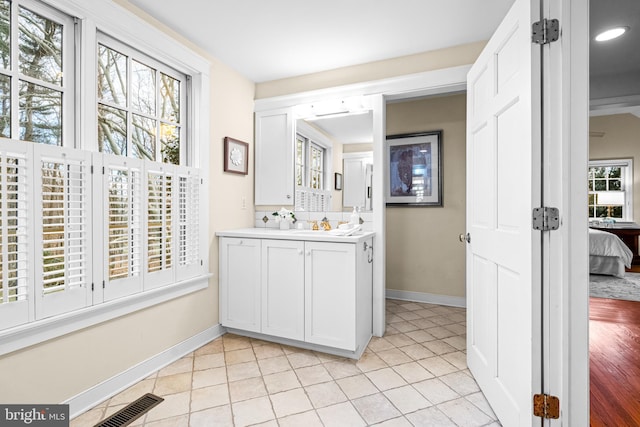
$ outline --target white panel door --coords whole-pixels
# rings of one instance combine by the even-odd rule
[[[304,340],[304,242],[292,240],[263,240],[261,253],[262,261],[262,297],[261,301],[262,311],[262,333],[275,336],[298,340]]]
[[[470,369],[502,424],[506,426],[529,426],[537,420],[532,413],[532,395],[540,391],[541,363],[540,232],[532,230],[532,209],[540,205],[540,97],[539,48],[531,43],[531,24],[538,19],[539,1],[517,0],[468,74],[467,137],[467,228],[470,238],[467,248],[467,356]]]

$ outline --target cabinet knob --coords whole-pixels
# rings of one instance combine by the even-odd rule
[[[291,195],[287,195],[287,197],[286,195],[287,199],[291,199]]]
[[[299,251],[298,249],[298,254],[301,255],[303,254],[303,250],[301,248]]]

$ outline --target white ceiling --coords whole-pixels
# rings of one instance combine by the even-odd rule
[[[359,114],[344,116],[330,117],[326,117],[314,120],[306,120],[313,126],[336,139],[343,144],[364,143],[369,143],[373,142],[373,113],[370,111],[363,114]]]
[[[314,0],[128,0],[133,4],[165,24],[254,82],[262,82],[418,53],[488,39],[514,0]]]
[[[592,115],[613,114],[628,112],[640,116],[640,0],[590,0],[590,63],[589,67],[590,75],[590,94]],[[594,38],[600,31],[618,26],[627,26],[631,29],[624,35],[618,39],[602,43],[595,42]]]

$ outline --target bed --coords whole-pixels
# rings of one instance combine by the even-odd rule
[[[589,249],[590,259],[589,257],[590,273],[593,274],[610,275],[618,277],[624,277],[625,273],[625,267],[630,268],[633,257],[633,253],[619,237],[611,233],[602,230],[590,229],[589,230]]]

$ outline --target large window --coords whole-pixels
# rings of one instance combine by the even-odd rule
[[[72,19],[38,2],[15,0],[0,0],[0,137],[10,138],[52,145],[74,146],[72,127],[68,124],[73,122],[74,112],[73,105],[75,81],[74,76],[74,27]]]
[[[173,40],[155,30],[137,28],[134,35],[127,28],[140,23],[113,2],[86,3],[82,0],[64,0],[65,11],[77,4],[83,19],[77,20],[58,11],[37,0],[0,0],[0,339],[0,354],[10,351],[167,300],[207,286],[206,221],[207,194],[198,156],[208,159],[208,126],[195,129],[191,124],[208,115],[208,63]],[[80,80],[74,77],[74,70],[86,71]],[[59,315],[64,315],[64,322],[56,322]],[[137,44],[151,50],[143,53]]]
[[[633,221],[632,202],[632,176],[633,164],[631,159],[618,159],[616,160],[595,160],[589,162],[588,179],[589,201],[589,219],[595,219],[612,218],[622,220]]]
[[[187,77],[179,73],[139,52],[121,44],[105,36],[101,36],[98,46],[98,149],[102,152],[175,164],[181,164],[181,146],[184,139],[184,85]]]

